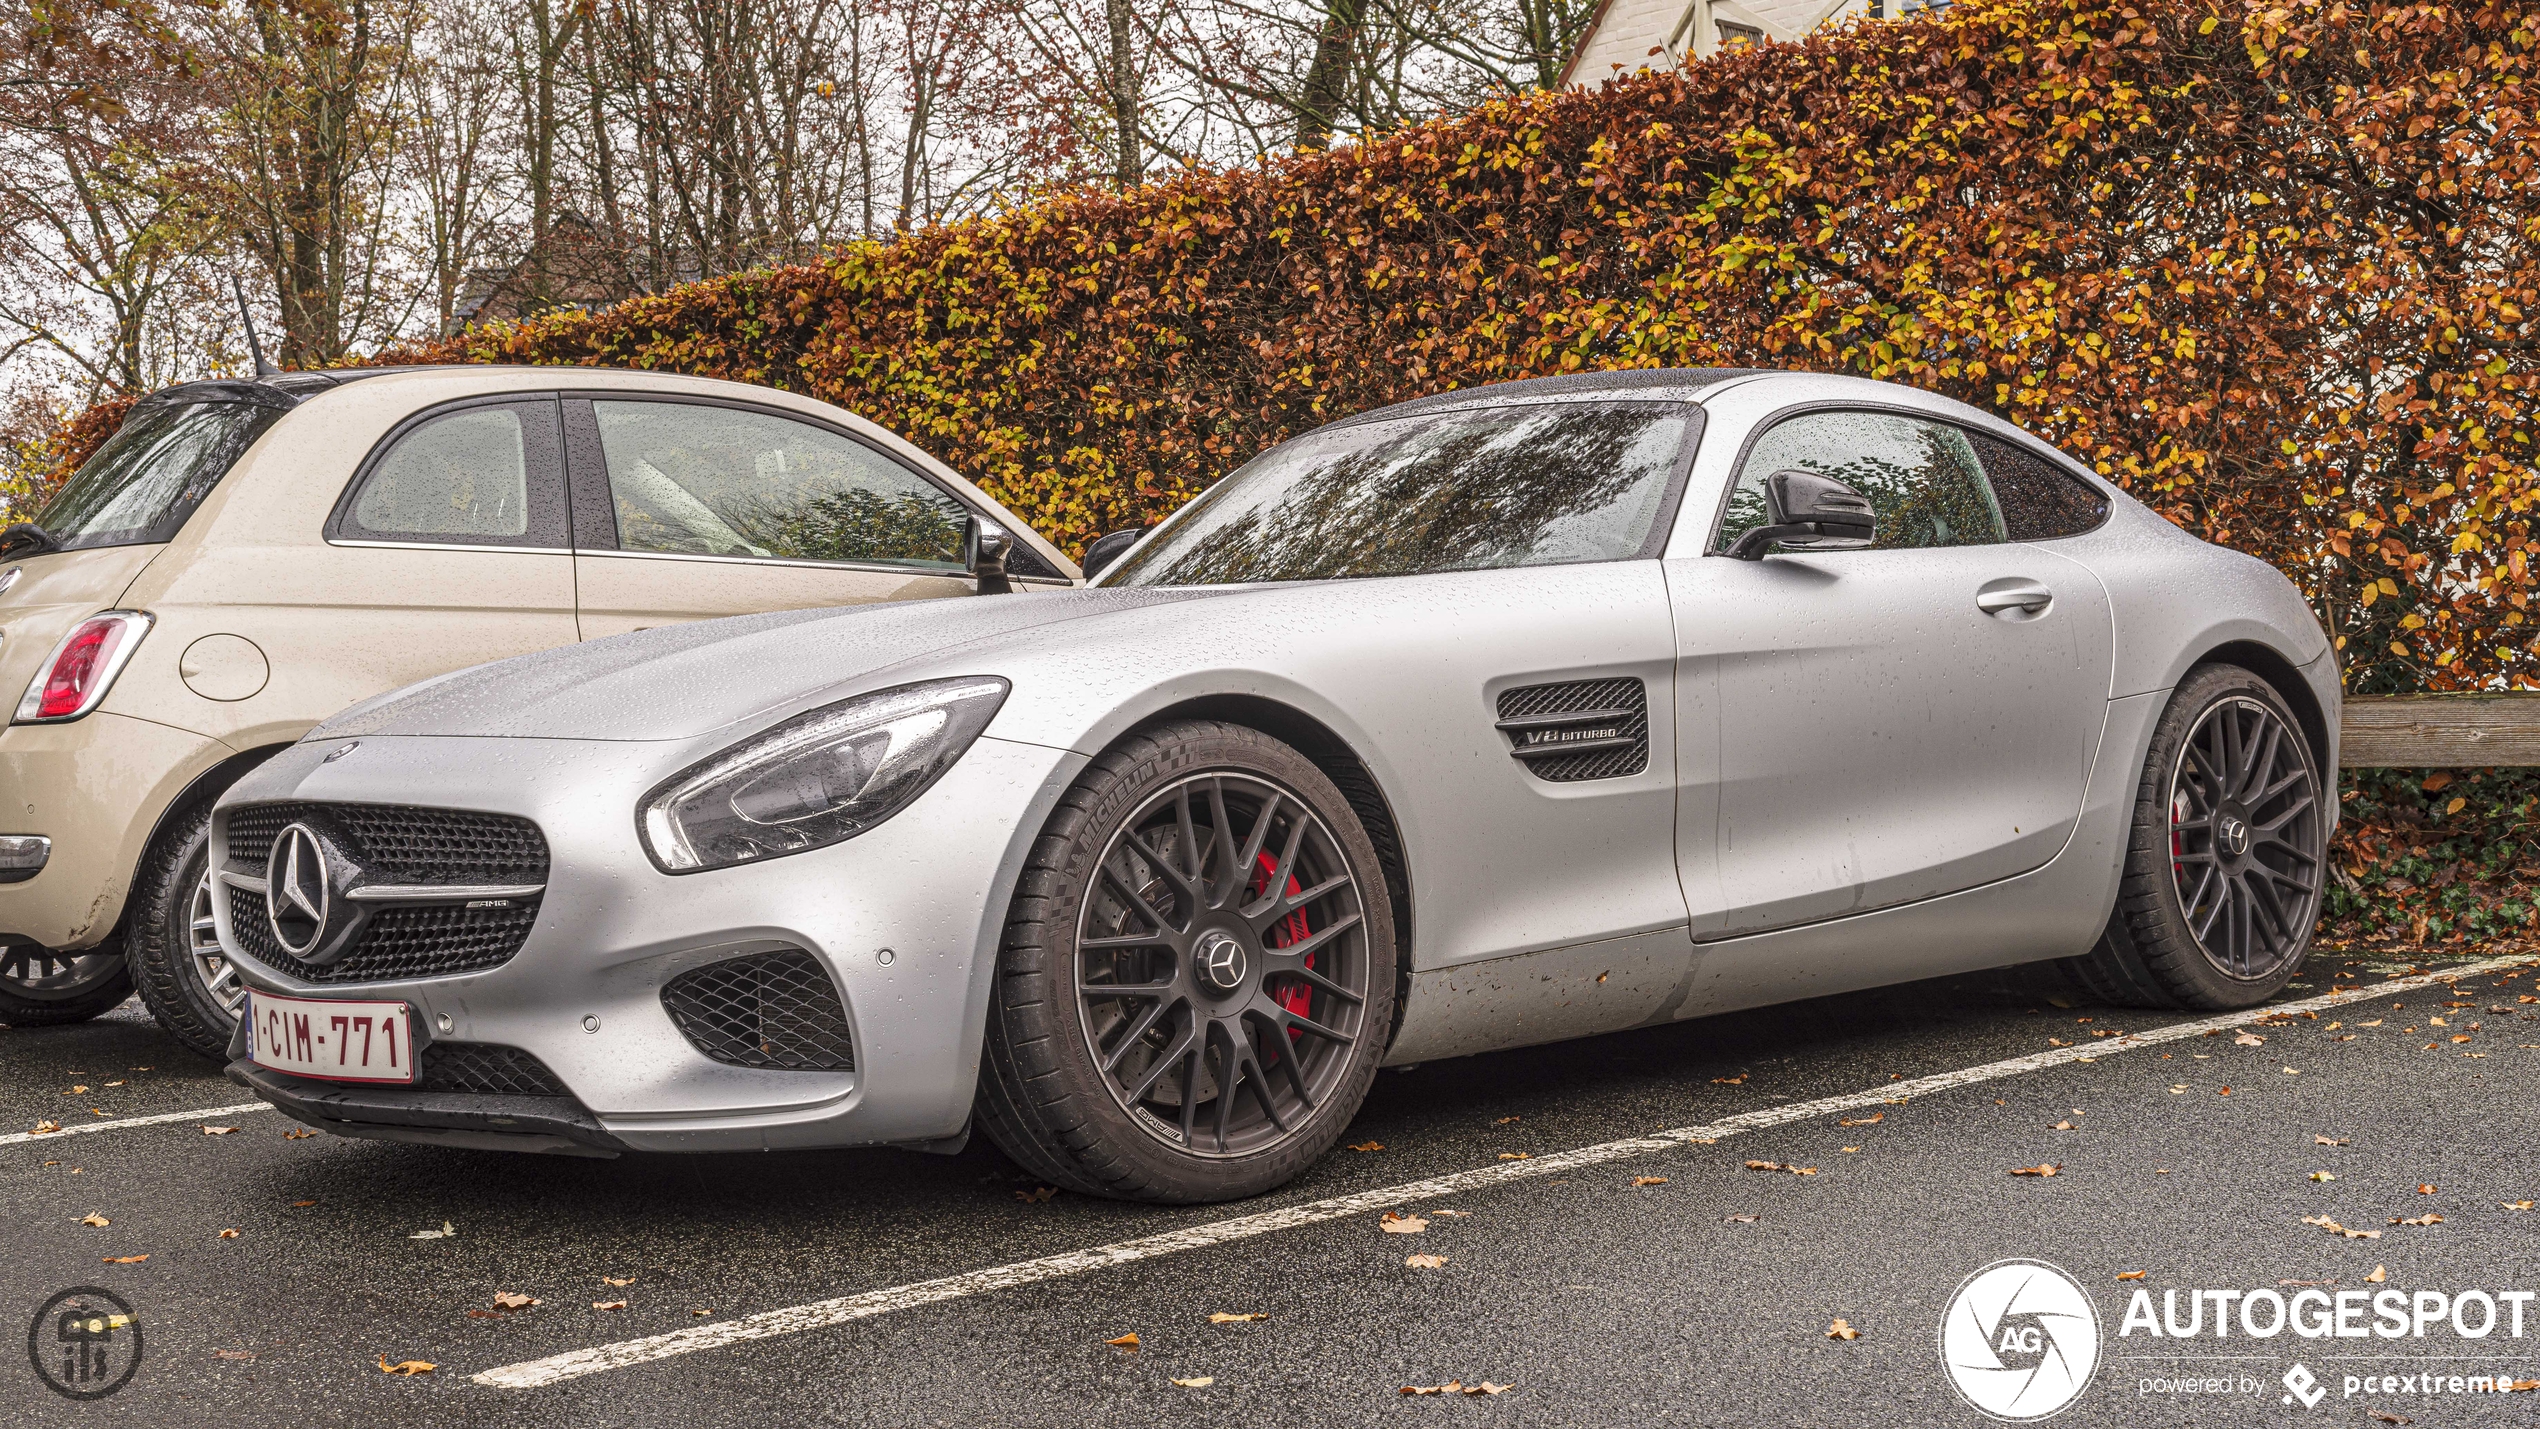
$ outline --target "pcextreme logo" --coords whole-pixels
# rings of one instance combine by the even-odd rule
[[[2090,1383],[2100,1360],[2103,1330],[2088,1292],[2059,1267],[2038,1260],[2010,1259],[1989,1264],[1963,1280],[1944,1311],[1939,1338],[1940,1355],[1952,1386],[1969,1405],[1989,1417],[2008,1422],[2030,1422],[2050,1417],[2070,1405]]]

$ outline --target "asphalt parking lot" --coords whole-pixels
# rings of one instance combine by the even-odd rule
[[[0,1370],[0,1416],[17,1423],[707,1424],[1144,1425],[1223,1422],[1796,1425],[1983,1424],[1951,1389],[1936,1343],[1943,1308],[1964,1276],[2004,1257],[2051,1261],[2087,1287],[2105,1332],[2097,1374],[2057,1424],[2533,1423],[2540,1393],[2425,1394],[2449,1372],[2540,1381],[2540,1305],[2511,1336],[2172,1341],[2117,1329],[2135,1289],[2540,1289],[2540,980],[2492,948],[2466,958],[2320,954],[2283,1001],[2312,1013],[2159,1033],[2200,1019],[2105,1010],[2021,974],[1955,979],[1382,1075],[1344,1150],[1282,1193],[1234,1207],[1156,1209],[1044,1193],[980,1141],[956,1158],[887,1151],[585,1162],[302,1137],[242,1093],[161,1035],[135,1004],[80,1028],[0,1032],[1,1303],[14,1327],[62,1288],[95,1284],[127,1300],[147,1331],[144,1361],[124,1390],[90,1403],[57,1398],[13,1350]],[[2301,1360],[2325,1392],[2297,1404],[2280,1379]],[[1403,1389],[1489,1383],[1505,1393],[1406,1395]],[[1417,1232],[1383,1229],[1388,1211],[1426,1222]]]

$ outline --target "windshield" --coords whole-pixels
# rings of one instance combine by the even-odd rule
[[[279,408],[234,401],[142,406],[67,482],[35,518],[63,550],[169,541],[245,449],[284,414]]]
[[[1193,585],[1366,577],[1617,560],[1650,554],[1700,417],[1683,403],[1513,405],[1343,426],[1315,431],[1272,450],[1200,494],[1158,534],[1102,577],[1101,585]]]

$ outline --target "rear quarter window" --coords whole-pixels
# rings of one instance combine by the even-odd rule
[[[170,541],[248,447],[285,414],[282,408],[230,400],[142,407],[69,479],[34,519],[66,550]]]

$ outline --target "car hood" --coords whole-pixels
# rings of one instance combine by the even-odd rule
[[[644,741],[689,739],[772,712],[804,707],[823,691],[858,684],[895,665],[1024,632],[1114,612],[1206,596],[1206,590],[1139,588],[1019,594],[771,613],[665,627],[553,649],[454,672],[355,705],[319,727],[308,739],[398,735]]]

